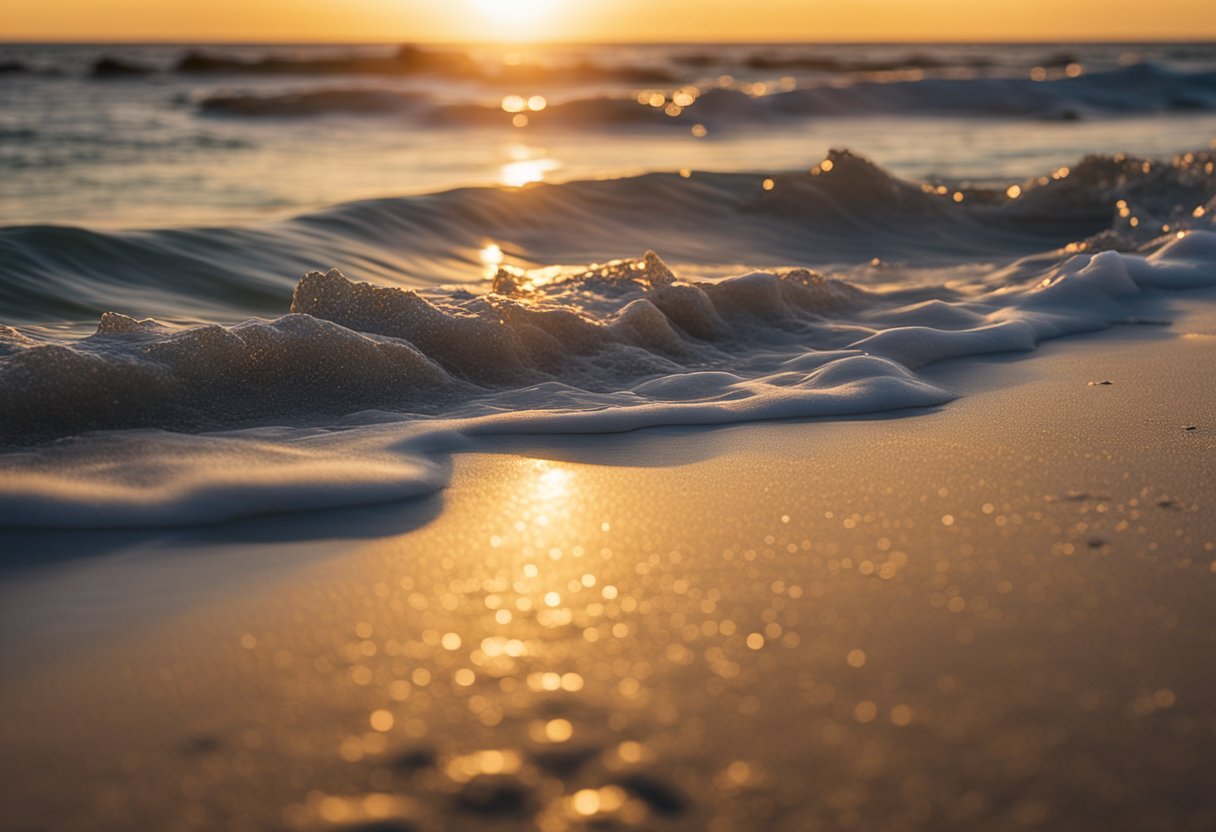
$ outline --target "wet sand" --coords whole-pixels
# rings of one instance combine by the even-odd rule
[[[768,423],[708,431],[652,430],[609,438],[499,441],[490,452],[458,455],[450,490],[414,504],[265,520],[185,533],[4,535],[0,589],[0,829],[684,829],[688,830],[935,829],[1204,830],[1216,824],[1209,772],[1216,759],[1216,400],[1216,292],[1170,296],[1174,323],[1048,343],[1033,355],[949,362],[921,372],[964,396],[937,410],[841,422]]]

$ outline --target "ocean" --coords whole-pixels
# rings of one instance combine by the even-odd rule
[[[1033,348],[1040,340],[1150,318],[1152,293],[1215,283],[1216,48],[1209,44],[628,45],[539,47],[21,45],[0,48],[0,524],[63,527],[180,525],[400,499],[444,488],[447,457],[489,435],[617,432],[646,427],[857,414],[945,404],[956,395],[917,376],[917,368],[947,358]]]

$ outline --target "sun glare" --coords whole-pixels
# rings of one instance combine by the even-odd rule
[[[500,28],[502,33],[512,37],[523,37],[533,34],[538,26],[543,23],[556,6],[556,0],[469,0],[477,12],[485,18],[488,23]]]

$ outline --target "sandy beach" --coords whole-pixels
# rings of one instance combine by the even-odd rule
[[[1216,424],[1210,358],[1216,331],[1216,295],[1209,290],[1168,296],[1169,326],[1134,326],[1048,343],[1036,353],[941,362],[920,374],[962,397],[941,407],[874,419],[774,422],[710,430],[658,429],[598,438],[499,439],[490,451],[456,456],[449,489],[430,499],[376,508],[246,521],[214,529],[155,534],[6,532],[0,655],[5,829],[617,829],[1208,829],[1216,820],[1206,763],[1213,756],[1216,612],[1209,601],[1216,578]]]

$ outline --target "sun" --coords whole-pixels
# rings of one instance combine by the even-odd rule
[[[505,32],[513,36],[526,34],[544,21],[557,6],[556,0],[470,0],[473,7],[489,23],[503,28]]]

